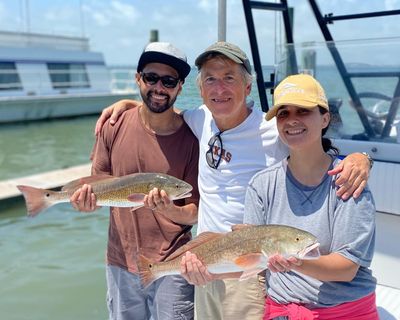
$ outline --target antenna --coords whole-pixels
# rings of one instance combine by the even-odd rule
[[[159,40],[159,34],[157,29],[152,29],[154,30],[150,30],[150,38],[149,42],[158,42]]]
[[[22,31],[24,31],[28,33],[30,32],[30,17],[29,0],[21,0],[20,3],[20,11],[21,19]]]
[[[226,10],[227,12],[226,5],[226,0],[219,0],[218,3],[218,41],[226,41]]]
[[[79,9],[80,13],[80,20],[81,32],[81,36],[84,37],[85,37],[85,24],[83,8],[83,0],[81,0],[79,1],[80,11]]]

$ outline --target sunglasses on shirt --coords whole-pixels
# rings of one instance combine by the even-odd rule
[[[159,81],[161,80],[162,85],[166,88],[167,88],[171,89],[176,87],[180,80],[181,79],[173,77],[168,75],[162,76],[157,75],[159,74],[153,73],[147,73],[141,72],[141,76],[144,82],[149,85],[155,85]]]
[[[208,143],[209,149],[206,153],[206,159],[207,163],[211,168],[216,169],[218,168],[222,159],[222,154],[223,146],[221,136],[222,132],[217,133],[211,137]],[[214,150],[217,150],[217,153],[214,153]]]

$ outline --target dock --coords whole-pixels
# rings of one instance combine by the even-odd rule
[[[33,175],[6,180],[0,181],[0,201],[2,201],[18,197],[22,195],[20,191],[15,187],[18,185],[27,185],[40,188],[47,189],[53,189],[58,188],[73,180],[86,176],[89,176],[91,173],[91,163],[50,171]]]

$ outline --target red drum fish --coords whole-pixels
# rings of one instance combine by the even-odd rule
[[[135,209],[143,207],[144,196],[148,194],[154,187],[166,191],[171,200],[175,200],[190,197],[192,189],[191,185],[175,177],[166,174],[156,173],[136,173],[130,175],[115,177],[107,175],[96,175],[82,178],[73,181],[67,184],[59,191],[55,191],[31,187],[32,186],[18,185],[17,187],[22,193],[25,199],[28,216],[35,216],[44,210],[56,204],[70,202],[70,198],[74,192],[84,184],[90,184],[93,192],[96,196],[96,205],[101,206],[128,207]]]
[[[289,226],[283,225],[262,225],[258,226],[244,226],[227,233],[218,233],[206,232],[202,233],[196,238],[181,247],[169,256],[165,261],[152,263],[144,256],[140,256],[139,271],[142,283],[145,287],[151,284],[155,280],[167,275],[180,274],[180,264],[182,256],[188,251],[194,253],[208,269],[212,273],[226,273],[244,271],[241,278],[243,280],[255,275],[267,268],[267,261],[269,256],[277,253],[287,257],[292,256],[302,259],[317,259],[320,255],[319,248],[319,244],[316,237],[309,232]]]

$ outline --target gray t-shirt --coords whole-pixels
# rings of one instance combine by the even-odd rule
[[[323,282],[297,272],[277,273],[267,272],[267,293],[275,301],[282,304],[293,303],[300,303],[309,308],[328,307],[359,299],[375,291],[376,281],[369,268],[373,256],[375,240],[375,207],[371,193],[367,187],[358,199],[351,198],[345,201],[337,197],[333,177],[326,175],[318,186],[312,187],[303,185],[296,180],[289,170],[286,159],[281,162],[256,174],[251,180],[246,194],[244,223],[260,225],[265,224],[281,224],[293,226],[307,231],[315,235],[321,244],[320,249],[322,256],[334,252],[338,253],[360,265],[359,269],[354,279],[350,282]],[[334,160],[331,167],[337,164],[340,160]]]

